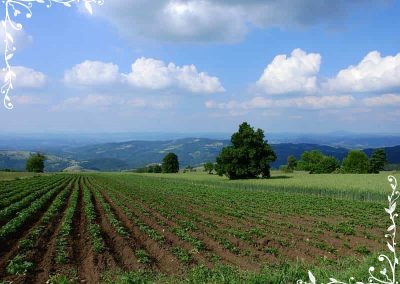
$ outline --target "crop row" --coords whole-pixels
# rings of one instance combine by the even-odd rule
[[[56,238],[56,262],[60,264],[65,263],[70,255],[68,255],[67,247],[69,243],[68,243],[71,237],[73,219],[77,209],[79,194],[79,180],[76,182],[72,192],[68,208],[66,209],[65,214],[63,218],[59,232]]]
[[[46,178],[41,179],[36,179],[35,182],[24,184],[26,185],[15,186],[15,190],[14,190],[10,192],[1,194],[2,199],[0,202],[0,209],[2,209],[8,206],[14,202],[20,200],[31,192],[33,192],[42,188],[49,185],[53,184],[58,181],[62,179],[60,178],[56,178],[52,179],[48,178]]]
[[[110,201],[117,205],[122,210],[129,220],[131,220],[139,229],[143,234],[149,237],[161,245],[167,245],[165,236],[156,231],[156,230],[144,222],[125,204],[124,199],[126,202],[125,196],[120,196],[120,192],[117,191],[111,187],[106,189],[100,184],[92,182],[94,188],[100,188],[103,193],[105,192],[110,199]],[[204,249],[204,244],[189,235],[180,228],[170,228],[170,232],[177,233],[176,235],[184,241],[188,242],[193,244],[194,249],[190,252],[185,249],[181,247],[173,246],[168,246],[168,250],[177,257],[177,259],[184,263],[190,263],[193,259],[193,253],[198,253],[198,251]],[[140,263],[150,263],[150,258],[146,262],[146,254],[149,258],[147,251],[143,248],[136,249],[136,255]],[[179,232],[174,230],[177,229],[180,231]],[[100,199],[104,199],[102,196]]]
[[[110,206],[105,200],[104,198],[94,185],[93,187],[92,185],[92,191],[93,191],[96,198],[100,203],[102,207],[109,222],[116,231],[117,233],[123,237],[128,237],[128,233],[125,228],[119,220],[117,219]]]
[[[92,200],[92,195],[90,191],[87,186],[84,183],[83,188],[83,198],[85,215],[87,220],[87,226],[90,238],[91,238],[91,243],[94,251],[98,253],[102,252],[105,248],[105,244],[101,234],[101,230],[99,225],[96,222],[96,214],[94,206]]]
[[[63,188],[67,182],[67,179],[62,179],[64,180],[60,181],[54,183],[50,185],[48,185],[41,189],[36,191],[34,191],[19,201],[16,202],[1,210],[0,211],[0,224],[3,224],[18,213],[19,212],[28,206],[34,201],[41,197],[42,196],[51,189],[58,188]]]
[[[41,218],[38,224],[29,232],[25,238],[19,241],[19,248],[18,252],[9,263],[7,267],[7,273],[15,275],[22,274],[26,273],[33,268],[33,264],[27,256],[29,252],[36,248],[39,238],[44,234],[49,223],[59,214],[70,194],[73,181],[73,179],[70,184],[63,190],[57,195],[53,202],[46,211]]]
[[[2,195],[9,194],[12,192],[16,192],[21,189],[32,186],[36,186],[44,182],[46,182],[63,178],[65,178],[65,176],[59,175],[52,175],[50,176],[43,176],[31,178],[21,179],[9,181],[2,181],[0,184],[0,194]]]
[[[214,189],[186,187],[172,183],[167,179],[162,179],[132,175],[125,178],[122,174],[120,179],[113,179],[102,176],[98,178],[100,183],[106,185],[108,193],[113,188],[122,195],[131,199],[129,204],[135,207],[145,215],[153,215],[149,208],[175,223],[171,231],[181,239],[196,246],[195,241],[199,240],[199,244],[206,238],[211,238],[233,254],[244,256],[252,256],[256,257],[264,252],[270,252],[274,256],[280,255],[276,247],[286,250],[301,242],[306,246],[312,246],[331,253],[332,249],[327,250],[322,244],[328,244],[322,230],[314,226],[314,221],[321,216],[329,216],[336,210],[335,218],[340,215],[340,222],[326,225],[323,229],[330,231],[333,238],[346,240],[346,236],[356,234],[357,239],[361,236],[370,239],[377,239],[366,230],[372,225],[377,223],[375,219],[382,215],[380,211],[376,211],[376,205],[363,202],[353,202],[351,210],[340,210],[349,207],[337,205],[350,202],[341,200],[333,200],[311,196],[289,196],[285,193],[279,194],[274,193],[264,194],[257,200],[251,195],[241,190]],[[307,219],[301,225],[293,221],[300,215],[304,215]],[[324,206],[330,207],[322,214],[315,214],[315,209]],[[353,216],[362,209],[362,213],[358,218]],[[319,240],[315,244],[306,240],[312,239]],[[371,216],[371,220],[366,220],[365,214]],[[270,245],[263,244],[266,237]],[[365,229],[359,230],[355,226],[360,226]],[[301,234],[301,238],[294,237]],[[190,242],[190,237],[195,238]],[[144,204],[147,208],[141,208]]]
[[[54,195],[61,191],[65,187],[65,183],[60,186],[58,186],[51,189],[42,189],[46,191],[43,195],[39,194],[35,195],[36,199],[32,199],[30,204],[25,204],[18,206],[18,215],[14,218],[9,221],[3,226],[0,229],[0,239],[6,239],[17,232],[21,228],[28,222],[36,217],[39,212],[50,202]]]
[[[222,246],[235,254],[240,254],[240,250],[222,235],[226,235],[226,232],[222,232],[218,230],[218,227],[209,221],[205,221],[202,217],[191,212],[186,212],[184,208],[180,206],[181,202],[174,203],[173,208],[165,202],[166,198],[154,198],[155,196],[151,194],[151,199],[147,199],[147,194],[142,194],[142,192],[138,195],[137,188],[133,191],[120,186],[118,186],[118,191],[123,193],[126,200],[129,196],[129,202],[135,201],[135,205],[143,214],[148,214],[145,209],[143,209],[139,203],[144,202],[153,210],[158,211],[161,215],[170,220],[174,220],[177,225],[168,229],[182,240],[191,244],[197,251],[201,251],[205,249],[204,243],[190,233],[198,231],[198,226],[193,223],[193,219],[201,223],[205,223],[208,227],[212,227],[212,230],[203,231],[200,233],[205,234],[215,240]],[[112,191],[113,186],[109,185],[108,191]],[[183,220],[182,216],[186,216],[187,218]]]

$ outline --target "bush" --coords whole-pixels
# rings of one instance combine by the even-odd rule
[[[290,168],[286,165],[281,165],[279,169],[281,171],[285,173],[293,173],[293,169]]]
[[[207,163],[205,163],[204,166],[204,171],[207,172],[209,173],[207,174],[212,174],[214,170],[215,167],[213,163],[209,162]]]

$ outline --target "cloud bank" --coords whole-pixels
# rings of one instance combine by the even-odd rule
[[[103,8],[95,11],[118,28],[123,36],[134,39],[139,37],[178,42],[233,42],[242,40],[252,28],[276,28],[307,27],[319,24],[338,25],[342,22],[347,13],[353,6],[362,7],[372,3],[370,1],[358,0],[337,0],[333,1],[317,0],[192,0],[154,0],[150,1],[136,0],[115,0],[106,2]]]

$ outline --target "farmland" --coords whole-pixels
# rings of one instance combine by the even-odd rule
[[[101,282],[133,283],[150,281],[178,283],[184,281],[191,283],[205,282],[222,283],[287,283],[306,276],[310,267],[319,276],[328,277],[332,272],[338,277],[352,275],[366,278],[369,265],[374,261],[376,253],[385,251],[384,233],[389,221],[383,209],[389,188],[385,174],[360,176],[352,175],[336,175],[274,174],[275,178],[270,180],[229,181],[220,177],[197,173],[166,175],[99,173],[82,174],[58,174],[0,182],[0,279],[17,283],[46,283],[50,278],[50,283]]]

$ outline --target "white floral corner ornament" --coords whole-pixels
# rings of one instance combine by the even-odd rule
[[[4,83],[1,88],[1,94],[4,95],[4,106],[8,109],[13,109],[13,105],[9,96],[9,94],[13,88],[13,82],[16,78],[16,74],[12,70],[10,62],[16,52],[16,48],[14,44],[14,40],[10,31],[12,30],[19,31],[22,29],[23,25],[17,21],[14,21],[23,13],[28,20],[32,17],[32,8],[34,3],[45,4],[48,9],[55,3],[64,5],[66,7],[71,7],[73,3],[78,3],[83,2],[87,10],[91,15],[93,12],[92,4],[104,5],[104,0],[1,0],[5,6],[5,18],[2,22],[4,33],[4,38],[5,46],[4,55],[5,67],[3,68],[4,78]]]
[[[400,196],[400,193],[397,189],[397,179],[393,176],[388,176],[388,180],[391,186],[392,190],[391,194],[388,197],[388,208],[385,208],[386,213],[388,214],[392,224],[388,227],[387,232],[384,237],[388,239],[387,243],[387,247],[389,251],[389,256],[382,254],[378,256],[378,260],[382,263],[382,268],[379,272],[379,277],[376,276],[375,267],[370,267],[369,269],[368,284],[396,284],[400,283],[396,279],[396,269],[399,264],[399,260],[396,253],[396,223],[394,219],[398,217],[398,213],[395,213],[397,201]],[[364,284],[364,282],[359,282],[352,276],[347,282],[341,281],[334,278],[329,278],[329,281],[325,284]],[[309,272],[308,270],[309,282],[300,280],[297,281],[297,284],[317,284],[317,280],[310,270]]]

